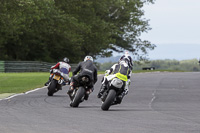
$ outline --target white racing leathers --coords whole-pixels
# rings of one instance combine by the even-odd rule
[[[69,73],[71,69],[71,66],[68,64],[64,62],[60,62],[58,63],[54,66],[51,67],[51,69],[55,69],[54,68],[58,69],[62,72],[61,75],[64,79],[66,81],[70,80],[69,79]]]

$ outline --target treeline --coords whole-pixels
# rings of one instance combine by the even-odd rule
[[[141,62],[143,61],[138,62],[134,62],[134,65],[133,70],[142,70],[142,68],[149,67],[155,67],[156,70],[169,70],[186,71],[200,71],[200,67],[199,62],[197,59],[185,60],[177,61],[179,60],[171,60],[168,59],[164,60],[154,60],[146,62]],[[104,63],[100,65],[100,69],[102,70],[106,70],[110,68],[114,63],[112,62],[106,62],[108,63]]]
[[[108,57],[112,54],[111,50],[118,51],[127,50],[133,52],[135,51],[135,54],[143,52],[145,54],[149,49],[153,49],[155,46],[146,40],[141,40],[139,37],[142,32],[147,32],[150,28],[147,20],[143,18],[144,12],[142,8],[144,4],[153,3],[153,0],[77,0],[0,0],[0,60],[32,60],[53,62],[65,56],[70,58],[71,62],[77,62],[83,59],[87,55],[92,55],[93,57],[102,56]]]
[[[144,63],[146,62],[135,63],[135,65],[134,69],[136,70],[140,70],[144,67],[155,67],[155,69],[160,70],[171,70],[188,71],[200,71],[200,68],[199,63],[197,59],[185,60],[177,61],[179,60],[171,60],[167,59],[165,60],[154,60]]]

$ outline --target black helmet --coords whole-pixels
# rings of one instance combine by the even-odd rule
[[[66,63],[69,63],[69,59],[66,57],[62,60]]]

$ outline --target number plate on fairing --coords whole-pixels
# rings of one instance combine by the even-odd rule
[[[55,75],[54,78],[55,80],[59,80],[61,76],[57,75]]]

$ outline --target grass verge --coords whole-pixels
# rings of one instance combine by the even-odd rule
[[[49,74],[50,73],[0,73],[0,94],[5,93],[21,93],[37,88],[44,86],[44,83],[48,80]]]
[[[50,73],[40,73],[34,72],[36,73],[0,73],[0,94],[13,93],[23,93],[30,90],[37,88],[43,87],[45,82],[48,80],[49,74]],[[105,72],[98,72],[98,74],[102,74]],[[72,74],[70,72],[70,78]]]

